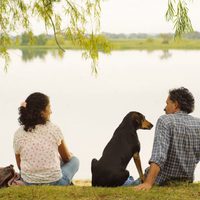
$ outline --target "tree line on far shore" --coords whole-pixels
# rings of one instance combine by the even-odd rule
[[[12,45],[17,46],[24,46],[32,44],[33,45],[43,46],[48,44],[49,45],[55,45],[54,35],[45,34],[33,35],[30,31],[30,33],[25,32],[20,35],[12,37]],[[118,34],[114,33],[109,33],[103,32],[102,35],[103,36],[107,38],[109,40],[123,40],[130,39],[128,40],[134,39],[132,40],[139,39],[146,39],[153,38],[151,39],[161,38],[166,41],[168,41],[174,38],[174,34],[170,33],[149,34],[145,33],[132,33],[128,34],[122,33]],[[193,33],[188,33],[183,35],[184,40],[185,39],[189,39],[194,40],[200,39],[200,32],[191,32]],[[59,35],[58,38],[59,43],[62,45],[67,40],[69,40],[66,35]]]

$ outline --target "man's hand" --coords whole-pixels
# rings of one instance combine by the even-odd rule
[[[158,166],[156,163],[151,163],[150,166],[150,168],[148,172],[147,177],[144,182],[144,183],[141,184],[135,187],[133,188],[138,191],[139,190],[150,190],[153,186],[156,178],[160,170],[159,164]]]
[[[138,191],[141,190],[150,190],[152,187],[152,185],[147,183],[144,183],[139,185],[133,188]]]

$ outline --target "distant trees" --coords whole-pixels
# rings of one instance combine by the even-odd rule
[[[185,38],[190,39],[200,39],[200,32],[195,31],[184,35]]]
[[[21,43],[19,44],[23,45],[32,44],[33,42],[33,33],[31,32],[26,33],[26,32],[22,34],[21,37]]]
[[[37,36],[34,36],[32,32],[26,32],[21,35],[21,40],[20,45],[32,45],[30,44],[39,45],[45,45],[47,41],[47,36],[45,34],[41,34]]]
[[[38,45],[45,45],[47,41],[47,36],[45,34],[41,34],[37,36],[35,36],[37,46]]]
[[[160,38],[162,39],[162,43],[165,44],[169,44],[170,40],[174,37],[173,36],[172,34],[166,34],[168,33],[165,34],[161,33],[163,34],[160,34]]]

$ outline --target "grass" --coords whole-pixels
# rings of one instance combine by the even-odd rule
[[[192,200],[196,200],[200,199],[200,183],[196,183],[192,184],[182,184],[178,186],[174,185],[166,187],[154,187],[149,191],[136,191],[131,187],[104,188],[100,187],[80,186],[23,186],[17,186],[8,188],[0,189],[0,200],[32,200],[47,200],[45,199],[52,200],[86,200]]]
[[[161,39],[140,39],[135,40],[111,40],[112,49],[115,50],[137,49],[141,49],[154,50],[159,49],[163,50],[174,49],[200,49],[200,40],[185,40],[187,39],[179,40],[174,40],[164,41]]]

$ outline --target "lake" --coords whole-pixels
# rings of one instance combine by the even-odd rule
[[[19,126],[18,121],[18,108],[30,93],[38,91],[47,94],[50,98],[52,109],[51,121],[60,126],[69,149],[80,159],[80,168],[74,179],[91,179],[90,165],[92,158],[100,158],[102,151],[117,127],[121,122],[124,116],[130,111],[138,111],[144,114],[148,120],[155,125],[158,117],[164,113],[165,102],[170,89],[182,86],[186,87],[194,94],[196,101],[196,106],[193,115],[200,118],[200,91],[199,87],[200,83],[200,51],[171,50],[169,51],[141,51],[137,50],[119,51],[113,51],[110,56],[100,53],[98,69],[98,76],[92,75],[91,61],[82,59],[80,51],[67,51],[60,57],[56,51],[32,51],[10,50],[11,60],[7,74],[3,69],[3,61],[0,60],[1,71],[0,72],[0,108],[1,112],[0,117],[1,124],[0,133],[0,156],[1,154],[0,166],[4,166],[11,163],[15,165],[15,169],[17,170],[12,146],[13,134]],[[139,130],[138,134],[141,144],[141,157],[143,169],[147,167],[151,153],[153,142],[155,126],[151,130]],[[133,161],[131,161],[128,168],[133,177],[137,178],[138,174]],[[200,164],[198,164],[195,173],[195,181],[200,181]]]

